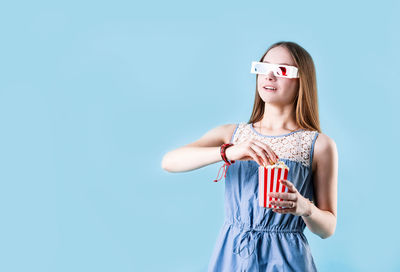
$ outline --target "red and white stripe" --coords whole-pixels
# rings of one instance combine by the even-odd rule
[[[259,196],[259,206],[267,208],[276,208],[279,206],[271,205],[270,202],[274,200],[278,200],[277,198],[267,197],[267,192],[289,192],[286,186],[279,182],[279,179],[287,179],[288,173],[288,169],[279,167],[269,167],[259,166],[259,191],[258,189]]]

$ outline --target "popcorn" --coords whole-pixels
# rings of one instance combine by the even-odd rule
[[[259,166],[259,186],[258,190],[259,204],[260,207],[269,208],[283,208],[278,206],[272,205],[269,203],[272,201],[281,201],[283,200],[278,198],[272,197],[267,197],[268,193],[272,192],[276,193],[277,192],[288,192],[288,187],[278,181],[281,179],[287,179],[289,168],[283,161],[279,161],[273,165],[269,165]]]

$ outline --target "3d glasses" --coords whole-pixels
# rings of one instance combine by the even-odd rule
[[[298,68],[294,66],[283,65],[260,62],[253,61],[252,64],[251,69],[251,73],[256,74],[263,74],[267,75],[271,70],[276,77],[290,78],[298,78]]]

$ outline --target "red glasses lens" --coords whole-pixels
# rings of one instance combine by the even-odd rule
[[[287,76],[287,72],[285,67],[279,67],[279,71],[278,74],[283,76]]]

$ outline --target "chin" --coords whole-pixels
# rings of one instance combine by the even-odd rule
[[[282,101],[274,98],[268,97],[261,97],[261,100],[268,104],[281,105],[282,105]]]

